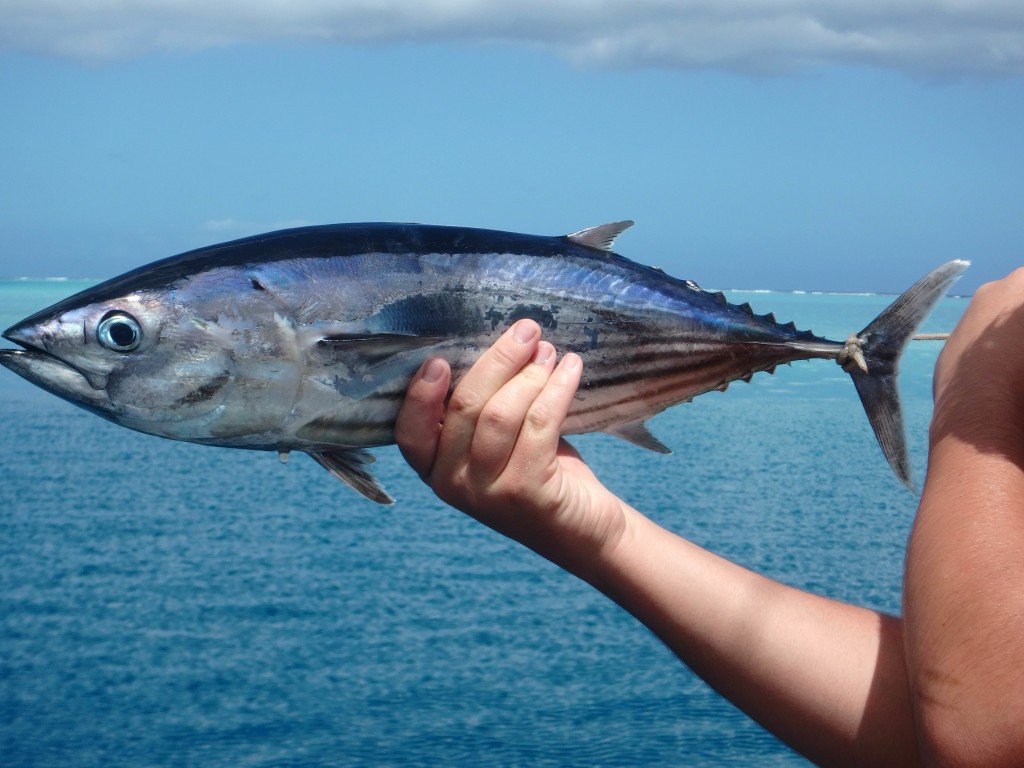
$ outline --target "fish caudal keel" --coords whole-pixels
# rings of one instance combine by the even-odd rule
[[[837,361],[844,370],[849,373],[855,368],[866,374],[869,373],[867,363],[862,348],[862,341],[857,334],[850,334],[839,353],[837,357]]]

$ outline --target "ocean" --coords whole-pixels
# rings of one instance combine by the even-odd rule
[[[685,668],[642,626],[588,586],[437,501],[392,448],[378,450],[377,474],[398,502],[388,509],[366,502],[299,453],[283,466],[275,454],[199,447],[132,433],[82,411],[0,369],[0,765],[7,766],[623,766],[798,766],[807,764],[733,708]],[[670,410],[651,421],[652,431],[676,453],[660,456],[602,434],[572,439],[609,487],[662,524],[707,548],[788,584],[871,607],[898,613],[903,550],[917,499],[890,474],[847,377],[835,364],[817,361],[791,365]],[[868,323],[893,297],[732,291],[729,298],[839,340]],[[900,381],[911,449],[919,480],[925,466],[931,373],[941,343],[914,342],[905,357]],[[1,328],[89,285],[82,281],[0,281]],[[922,331],[948,331],[966,307],[966,299],[946,298]]]

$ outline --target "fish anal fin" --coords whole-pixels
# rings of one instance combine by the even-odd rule
[[[624,231],[635,223],[630,220],[626,220],[588,228],[570,234],[565,237],[578,244],[606,252],[611,252],[615,239]]]
[[[308,453],[312,458],[334,476],[370,500],[383,505],[393,504],[394,500],[384,489],[379,482],[365,467],[375,462],[375,457],[367,451],[356,449],[340,450]]]
[[[663,454],[672,454],[671,450],[652,434],[643,420],[613,425],[605,429],[606,433],[616,436],[642,448]]]

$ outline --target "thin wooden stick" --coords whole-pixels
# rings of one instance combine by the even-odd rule
[[[931,341],[948,339],[950,333],[925,333],[921,334],[918,334],[913,337],[913,340],[926,340]]]

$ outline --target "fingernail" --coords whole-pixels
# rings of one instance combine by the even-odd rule
[[[535,350],[531,360],[532,363],[542,365],[548,362],[554,349],[552,345],[544,342],[541,342]]]
[[[525,320],[519,320],[513,327],[513,335],[516,340],[521,343],[527,343],[532,341],[537,337],[538,328],[535,323]]]
[[[573,372],[582,367],[582,361],[580,357],[573,353],[567,353],[562,360],[562,367],[565,372]]]
[[[423,369],[421,379],[426,383],[435,383],[441,379],[445,372],[445,363],[439,358],[432,358],[426,362]]]

